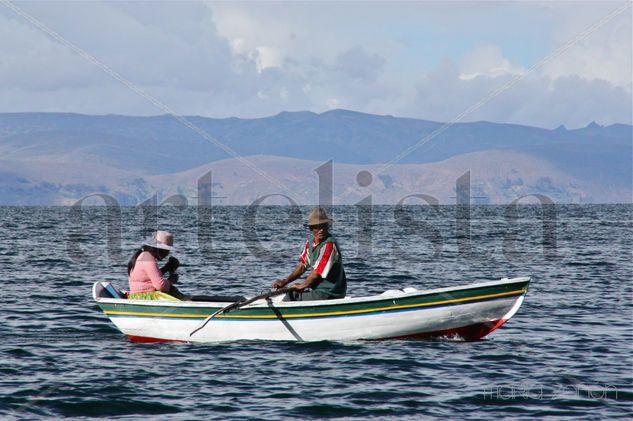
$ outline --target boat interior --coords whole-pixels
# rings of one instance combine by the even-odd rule
[[[105,281],[101,281],[95,285],[94,294],[95,298],[104,298],[127,299],[127,292],[121,290],[117,288],[109,282]],[[246,300],[245,296],[214,295],[191,295],[189,301],[200,302],[234,302]]]

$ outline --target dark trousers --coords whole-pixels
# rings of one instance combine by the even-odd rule
[[[303,291],[289,291],[283,299],[282,301],[311,301],[331,299],[332,297],[325,293],[318,291],[305,290]]]

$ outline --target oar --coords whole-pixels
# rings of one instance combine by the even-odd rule
[[[262,294],[243,301],[234,302],[225,307],[218,310],[209,316],[195,329],[189,334],[190,337],[200,330],[204,328],[210,320],[216,316],[239,308],[252,303],[258,300],[265,299],[286,293],[293,288],[281,288],[279,289]]]

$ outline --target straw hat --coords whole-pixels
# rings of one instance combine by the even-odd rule
[[[325,223],[330,224],[334,221],[329,218],[324,208],[315,208],[311,210],[309,215],[307,225],[308,227],[316,225],[324,224]]]
[[[157,231],[153,233],[152,237],[147,239],[143,244],[144,245],[164,250],[174,251],[176,249],[173,245],[174,241],[173,236],[170,232],[164,231]]]

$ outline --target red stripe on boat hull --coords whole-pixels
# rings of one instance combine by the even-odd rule
[[[147,337],[131,335],[127,335],[130,340],[134,342],[152,343],[171,342],[185,342],[187,341],[175,340],[166,339]]]
[[[385,338],[383,339],[417,339],[437,337],[449,337],[458,336],[468,341],[472,341],[480,339],[491,333],[505,323],[508,319],[500,319],[487,322],[474,324],[467,326],[430,332],[426,332],[414,334],[393,337]]]
[[[438,337],[460,337],[468,341],[472,341],[480,339],[491,333],[505,323],[508,319],[500,319],[461,327],[430,332],[425,332],[413,334],[392,337],[377,339],[380,340],[418,339]],[[166,339],[138,336],[132,335],[128,335],[130,341],[148,343],[177,342],[183,343],[187,341]]]

